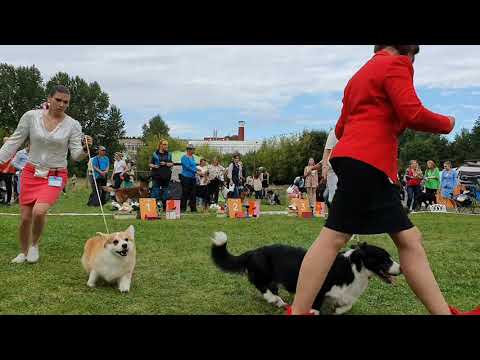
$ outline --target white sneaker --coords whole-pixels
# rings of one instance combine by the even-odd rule
[[[24,263],[26,260],[26,256],[22,253],[20,253],[17,257],[12,260],[11,263]]]
[[[28,253],[26,259],[29,263],[36,263],[39,259],[39,252],[38,245],[36,246],[31,246],[28,251]]]

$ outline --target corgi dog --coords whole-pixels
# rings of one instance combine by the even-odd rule
[[[88,239],[85,244],[84,251],[81,261],[85,270],[89,275],[87,286],[94,288],[99,277],[110,283],[117,283],[120,292],[128,292],[130,289],[132,276],[136,262],[136,252],[134,238],[134,228],[131,224],[124,232],[118,232],[111,234],[98,233],[95,237]]]

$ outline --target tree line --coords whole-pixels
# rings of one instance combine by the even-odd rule
[[[71,92],[71,103],[67,113],[81,123],[84,133],[92,136],[95,144],[107,147],[109,156],[124,149],[119,140],[125,136],[125,125],[120,108],[110,103],[109,95],[95,82],[88,82],[78,76],[74,77],[60,71],[44,82],[39,69],[34,66],[26,67],[22,66],[16,67],[8,64],[0,63],[0,139],[11,134],[15,129],[21,116],[28,110],[38,109],[45,100],[50,89],[59,84],[67,86]],[[313,157],[316,162],[320,161],[328,134],[326,130],[303,131],[294,135],[277,137],[264,140],[259,150],[242,156],[242,161],[247,173],[252,175],[255,169],[263,166],[269,171],[272,181],[278,184],[290,184],[296,176],[302,175],[309,158]],[[480,116],[471,130],[463,129],[451,140],[444,136],[407,130],[400,138],[399,147],[399,161],[402,172],[407,166],[410,159],[417,159],[424,169],[427,160],[434,160],[439,166],[442,161],[451,160],[454,166],[460,166],[465,160],[480,159]],[[137,153],[137,166],[139,170],[147,171],[152,153],[156,150],[160,139],[168,139],[170,151],[184,150],[188,141],[171,136],[169,127],[160,115],[155,115],[142,128],[142,139],[146,145]],[[207,145],[198,147],[196,153],[211,162],[216,156],[225,167],[231,161],[233,154],[221,154]],[[69,172],[78,176],[84,176],[86,171],[86,160],[79,163],[69,161]]]
[[[259,150],[242,156],[242,161],[248,175],[253,175],[254,171],[260,167],[264,167],[269,171],[272,182],[279,184],[291,184],[295,177],[303,175],[304,168],[311,156],[317,162],[322,159],[323,151],[329,131],[323,130],[313,130],[287,136],[276,137],[264,140]],[[399,139],[399,166],[402,174],[412,159],[418,160],[424,169],[427,161],[432,160],[441,168],[444,161],[450,160],[454,167],[460,166],[466,160],[480,159],[480,117],[471,130],[463,129],[450,141],[446,136],[406,130]],[[172,138],[169,133],[168,127],[159,115],[151,120],[144,128],[144,139],[146,146],[139,152],[139,169],[148,170],[148,164],[152,153],[156,150],[160,138],[170,139],[170,151],[185,150],[186,141]],[[216,157],[225,166],[230,163],[234,154],[222,154],[206,145],[197,148],[196,153],[210,162]],[[158,131],[152,129],[164,129]]]
[[[255,153],[250,153],[242,158],[248,169],[253,170],[254,167],[263,166],[267,168],[274,182],[280,184],[287,184],[292,183],[295,177],[303,175],[304,168],[311,156],[317,162],[322,159],[324,146],[329,132],[321,129],[320,131],[308,131],[287,137],[278,137],[264,141],[260,150]],[[401,136],[399,140],[399,152],[398,156],[400,172],[403,174],[412,159],[418,160],[424,170],[428,160],[432,160],[441,168],[441,164],[447,160],[451,161],[454,167],[461,166],[465,160],[480,160],[480,116],[471,130],[463,129],[450,141],[446,136],[413,131],[408,129]]]

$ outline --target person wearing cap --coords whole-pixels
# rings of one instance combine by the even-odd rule
[[[192,144],[188,144],[186,150],[186,154],[182,156],[181,160],[182,170],[180,175],[182,187],[181,211],[185,212],[187,207],[187,201],[192,212],[197,212],[196,205],[196,176],[198,171],[194,157],[195,148]]]
[[[127,165],[124,159],[123,158],[123,154],[119,152],[116,152],[114,156],[114,167],[111,178],[111,183],[113,184],[112,188],[118,189],[120,188],[124,179],[124,174],[127,170]]]
[[[92,192],[88,202],[88,206],[100,206],[99,199],[104,205],[106,202],[106,192],[101,188],[107,185],[107,175],[109,170],[110,162],[109,158],[106,155],[106,148],[103,146],[98,146],[98,155],[91,159],[91,163],[93,171],[93,175],[95,179],[100,197],[100,199],[97,198],[97,190],[93,184]]]

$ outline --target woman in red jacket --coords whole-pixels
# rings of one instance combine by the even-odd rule
[[[398,138],[406,128],[426,132],[448,134],[453,130],[456,119],[434,113],[424,108],[416,94],[413,83],[413,64],[415,55],[419,52],[419,45],[375,45],[375,55],[351,79],[345,88],[341,115],[335,130],[336,136],[339,140],[332,153],[330,162],[338,178],[338,185],[328,218],[319,236],[307,253],[302,264],[297,285],[296,295],[292,307],[287,310],[287,314],[309,314],[314,301],[338,252],[344,247],[353,234],[373,234],[388,233],[398,248],[402,271],[410,287],[431,314],[450,314],[458,311],[449,307],[440,290],[429,265],[422,243],[421,233],[410,221],[401,203],[398,188]]]
[[[411,160],[410,165],[407,170],[405,175],[407,188],[407,209],[416,211],[420,206],[418,199],[420,197],[421,189],[421,185],[423,177],[423,174],[419,165],[416,160]]]

